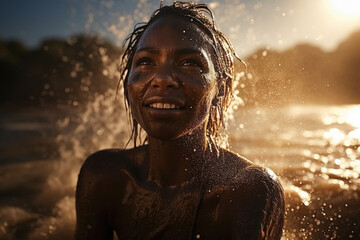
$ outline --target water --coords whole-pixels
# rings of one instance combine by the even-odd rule
[[[270,167],[280,178],[286,192],[286,219],[283,239],[360,239],[360,233],[360,105],[349,105],[345,106],[293,106],[278,108],[239,108],[234,114],[234,121],[229,123],[230,141],[231,149],[260,164]],[[114,91],[110,91],[85,107],[69,111],[34,109],[3,114],[0,120],[1,143],[0,174],[0,239],[72,239],[75,219],[74,202],[74,194],[78,171],[85,157],[92,152],[103,148],[122,147],[128,139],[129,129],[124,109],[114,103]]]
[[[237,118],[237,122],[232,124],[231,128],[236,130],[236,134],[231,136],[232,148],[258,163],[263,164],[273,169],[280,177],[286,192],[287,209],[284,239],[360,239],[360,233],[360,182],[359,178],[360,172],[360,106],[355,104],[350,106],[296,106],[274,109],[253,109],[239,110]]]

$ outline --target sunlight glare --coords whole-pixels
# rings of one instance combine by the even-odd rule
[[[330,0],[330,2],[333,8],[338,12],[343,15],[347,16],[351,16],[360,15],[360,1],[358,0]]]
[[[329,143],[333,145],[337,145],[341,143],[345,138],[345,134],[340,130],[337,128],[331,128],[331,129],[323,134],[325,139],[329,141]]]
[[[356,106],[348,110],[345,114],[345,121],[349,124],[350,124],[355,127],[360,128],[360,106]],[[360,4],[360,1],[359,2]]]

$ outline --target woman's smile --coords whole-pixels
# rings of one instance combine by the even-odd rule
[[[170,103],[153,103],[149,105],[151,108],[160,109],[179,109],[180,107],[174,104]]]

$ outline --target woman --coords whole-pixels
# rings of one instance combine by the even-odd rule
[[[124,91],[133,122],[133,130],[134,148],[127,150],[106,150],[95,153],[88,158],[81,169],[77,186],[76,199],[77,218],[76,239],[112,239],[114,230],[120,239],[280,239],[284,220],[284,207],[283,190],[275,175],[269,170],[256,165],[235,153],[220,147],[219,129],[224,119],[224,112],[230,104],[232,96],[232,83],[234,76],[233,49],[230,43],[214,24],[212,14],[205,4],[176,2],[171,6],[165,6],[155,11],[148,23],[137,27],[128,38],[125,52],[123,58],[124,67],[121,78],[124,85]],[[138,125],[147,132],[147,143],[137,147]]]

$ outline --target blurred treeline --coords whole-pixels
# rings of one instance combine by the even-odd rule
[[[66,40],[58,39],[45,39],[37,49],[28,49],[19,41],[0,41],[0,73],[1,83],[0,104],[10,106],[46,106],[50,107],[55,106],[59,107],[72,105],[76,106],[92,99],[97,94],[102,94],[110,87],[116,87],[116,77],[117,67],[114,61],[119,59],[121,51],[108,41],[99,38],[95,36],[85,35],[78,35]]]
[[[58,39],[46,39],[37,49],[28,49],[19,41],[0,41],[0,73],[1,83],[0,104],[10,106],[63,106],[83,104],[110,88],[116,88],[118,77],[118,69],[119,59],[122,51],[109,42],[95,36],[79,35],[66,40]],[[248,65],[248,74],[242,77],[239,86],[239,96],[244,99],[246,105],[259,105],[310,104],[339,104],[360,103],[360,30],[351,35],[332,52],[324,52],[320,48],[306,44],[301,44],[283,52],[261,49],[244,59]]]
[[[332,52],[325,52],[320,48],[307,44],[300,44],[283,52],[279,52],[263,49],[257,51],[246,59],[248,66],[248,78],[243,86],[243,95],[246,99],[245,102],[264,105],[301,104],[347,104],[360,103],[360,30],[351,35],[345,40]]]

